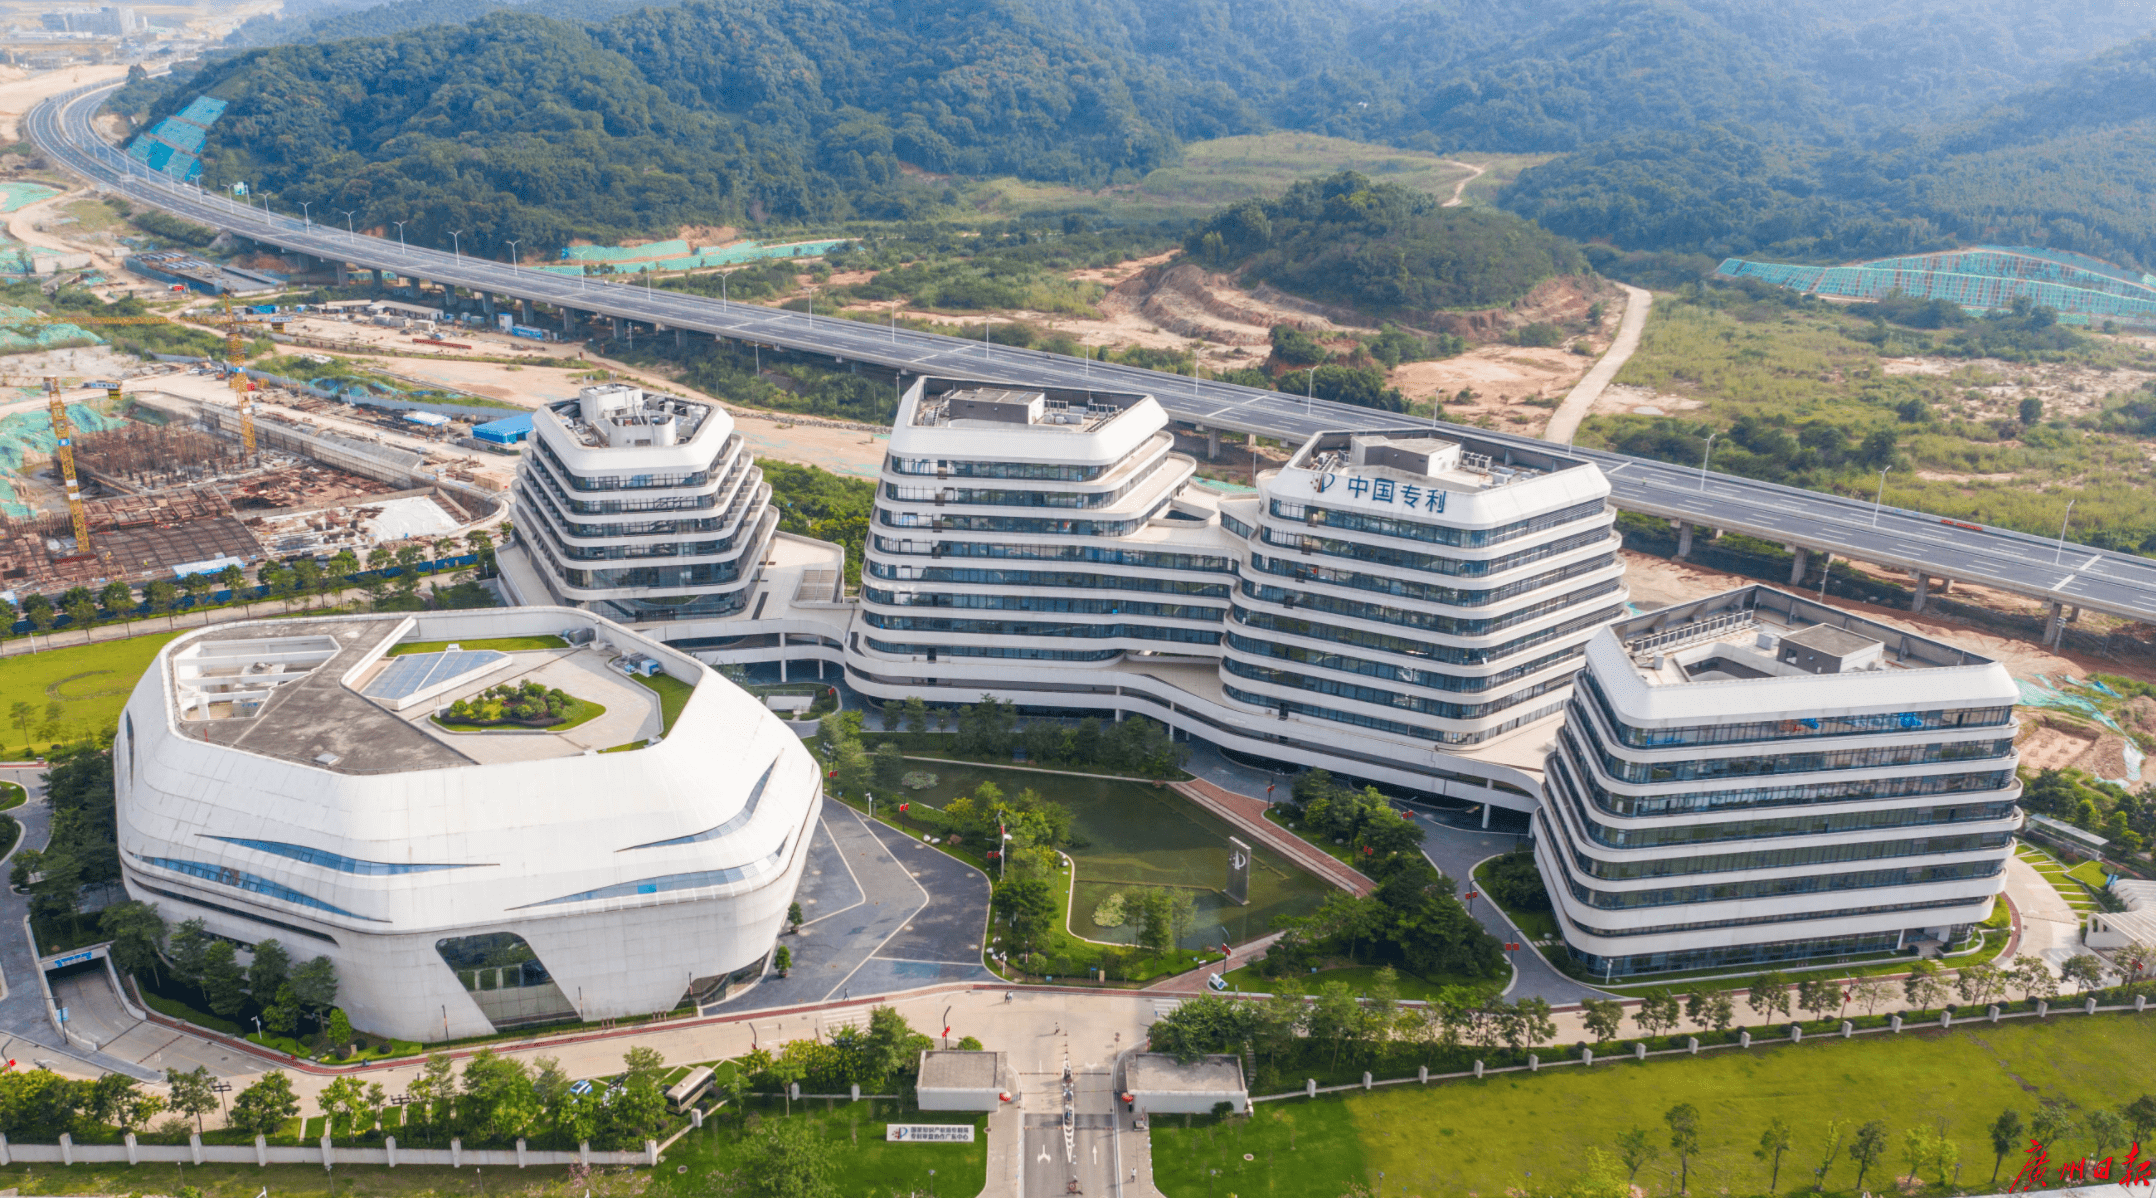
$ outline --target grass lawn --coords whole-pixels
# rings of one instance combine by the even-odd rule
[[[433,1198],[442,1195],[476,1195],[486,1179],[473,1169],[401,1165],[395,1169],[339,1165],[333,1175],[318,1165],[204,1165],[147,1164],[132,1168],[122,1164],[20,1165],[0,1167],[0,1188],[13,1187],[22,1195],[130,1194],[171,1194],[182,1185],[197,1187],[208,1198],[253,1198],[264,1189],[280,1198],[356,1198],[363,1196]],[[514,1175],[520,1194],[581,1198],[586,1187],[573,1183],[568,1166],[549,1166],[497,1172]],[[597,1170],[589,1188],[593,1194],[631,1193],[639,1182],[606,1170],[607,1181],[600,1180]],[[504,1188],[494,1182],[494,1193]]]
[[[518,732],[529,731],[536,727],[543,731],[556,733],[565,731],[604,715],[607,709],[602,705],[572,696],[561,722],[542,726],[529,726],[521,724],[485,725],[434,716],[428,717],[437,726],[452,732]]]
[[[154,993],[145,987],[141,991],[142,1000],[151,1008],[169,1017],[235,1036],[242,1034],[242,1029],[237,1023],[191,1007],[185,1003]]]
[[[1795,1143],[1782,1165],[1781,1192],[1810,1185],[1829,1119],[1885,1122],[1890,1149],[1864,1180],[1875,1193],[1892,1188],[1887,1175],[1907,1172],[1900,1149],[1904,1130],[1940,1123],[1959,1148],[1964,1191],[1986,1193],[1993,1157],[1984,1127],[2009,1106],[2028,1118],[2041,1098],[2060,1097],[2086,1110],[2123,1104],[2156,1085],[2144,1075],[2121,1074],[2118,1063],[2156,1057],[2156,1020],[2128,1015],[1989,1025],[1845,1041],[1832,1040],[1649,1062],[1380,1090],[1371,1094],[1265,1103],[1249,1118],[1221,1122],[1163,1117],[1152,1130],[1155,1182],[1168,1198],[1336,1198],[1356,1181],[1390,1194],[1422,1197],[1552,1192],[1576,1178],[1586,1148],[1614,1152],[1620,1133],[1644,1127],[1663,1152],[1638,1178],[1649,1196],[1674,1193],[1674,1165],[1661,1115],[1675,1104],[1689,1102],[1701,1112],[1701,1150],[1691,1163],[1692,1194],[1765,1195],[1769,1170],[1753,1153],[1771,1117],[1791,1123]],[[1843,1155],[1827,1172],[1826,1194],[1853,1195],[1856,1167]],[[2052,1152],[2053,1160],[2094,1147],[2077,1135]]]
[[[33,754],[49,749],[57,738],[46,734],[45,717],[49,703],[60,703],[59,740],[113,727],[136,683],[159,650],[179,633],[169,631],[0,659],[0,738],[12,753],[15,745],[27,744]],[[17,703],[26,703],[32,710],[27,731],[9,714]]]
[[[662,673],[648,677],[630,675],[633,679],[658,694],[662,709],[662,736],[670,732],[694,689],[692,685]]]
[[[386,656],[395,656],[444,651],[452,642],[464,650],[494,650],[505,652],[549,650],[567,648],[567,643],[557,636],[546,635],[531,637],[511,637],[450,642],[444,641],[406,643],[391,647]]]
[[[0,782],[0,810],[8,810],[26,803],[27,794],[26,789],[17,783],[9,782]]]
[[[806,1101],[793,1103],[790,1117],[783,1103],[752,1099],[747,1117],[757,1123],[788,1118],[807,1122],[832,1149],[833,1169],[830,1179],[840,1195],[925,1194],[931,1191],[952,1198],[969,1198],[983,1191],[986,1179],[986,1117],[952,1112],[922,1112],[889,1100],[857,1103]],[[708,1118],[704,1129],[688,1133],[665,1152],[662,1167],[651,1176],[648,1195],[706,1196],[734,1192],[743,1170],[753,1168],[755,1135],[739,1118]],[[971,1123],[978,1129],[972,1144],[887,1143],[884,1130],[889,1123]]]
[[[2068,877],[2075,879],[2092,888],[2103,888],[2108,885],[2109,875],[2099,862],[2091,860],[2082,862],[2066,872]]]
[[[1342,966],[1321,969],[1317,972],[1280,978],[1266,978],[1250,967],[1239,968],[1224,975],[1232,990],[1262,993],[1274,993],[1288,990],[1313,994],[1323,983],[1346,982],[1354,994],[1365,994],[1374,983],[1380,966]],[[1427,978],[1400,972],[1397,978],[1398,998],[1410,1000],[1431,1000],[1446,986],[1462,986],[1495,992],[1503,987],[1503,979],[1479,978],[1462,975]]]

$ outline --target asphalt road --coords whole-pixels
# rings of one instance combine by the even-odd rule
[[[608,282],[557,276],[455,251],[445,253],[336,229],[181,185],[127,158],[99,138],[89,121],[108,86],[83,89],[42,103],[25,121],[25,133],[55,162],[128,198],[286,250],[603,315],[809,352],[906,371],[1024,385],[1149,392],[1177,419],[1212,429],[1296,440],[1317,431],[1400,426],[1403,418],[1361,408],[1030,350],[973,343],[955,338]],[[1994,528],[1962,529],[1933,515],[1604,452],[1564,450],[1601,467],[1613,487],[1612,502],[1624,509],[1681,520],[2139,620],[2156,621],[2156,561]],[[1544,455],[1554,447],[1528,437],[1446,425],[1459,435]]]

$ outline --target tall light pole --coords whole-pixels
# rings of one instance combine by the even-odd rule
[[[394,221],[393,223],[396,227],[398,232],[401,252],[407,248],[403,231],[406,221]]]
[[[1872,527],[1877,528],[1881,508],[1883,501],[1883,489],[1887,474],[1891,467],[1881,469],[1881,480],[1877,496],[1875,496],[1875,508]]]
[[[356,237],[356,231],[354,227],[353,220],[357,210],[347,210],[337,209],[335,210],[347,216],[348,231],[348,235]]]
[[[303,210],[303,222],[311,226],[310,202],[304,201],[299,202]]]
[[[457,264],[461,266],[461,257],[460,242],[459,238],[461,230],[449,231],[453,239],[453,257]]]
[[[1703,493],[1706,480],[1708,462],[1711,457],[1712,442],[1719,433],[1710,433],[1707,438],[1705,450],[1700,471],[1699,490]]]
[[[2072,508],[2077,500],[2070,500],[2063,519],[2057,549],[2055,553],[2055,565],[2059,563],[2063,555],[2063,543],[2070,520]]]
[[[520,242],[517,240],[505,240],[511,251],[511,262],[513,274],[517,269],[518,265],[518,257],[517,252]]]
[[[1314,379],[1315,367],[1313,366],[1306,371],[1306,417],[1311,416],[1314,410]]]

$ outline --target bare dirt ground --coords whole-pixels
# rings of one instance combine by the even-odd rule
[[[80,66],[33,74],[18,68],[8,68],[0,78],[0,137],[12,142],[20,139],[19,121],[28,111],[45,98],[88,84],[123,77],[128,69],[124,63]]]
[[[1613,383],[1605,389],[1590,408],[1591,414],[1602,415],[1633,414],[1651,416],[1673,415],[1679,412],[1704,408],[1704,402],[1671,393],[1660,392],[1651,388]]]
[[[2031,396],[2044,402],[2046,418],[2073,417],[2099,411],[2107,394],[2132,390],[2156,378],[2156,371],[2075,364],[2022,364],[1993,359],[1950,359],[1934,357],[1882,358],[1881,367],[1887,375],[1917,375],[1944,378],[1958,385],[1958,394],[1945,410],[1973,420],[2017,419],[2020,401]]]

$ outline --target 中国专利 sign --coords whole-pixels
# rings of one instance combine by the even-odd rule
[[[1337,485],[1343,485],[1350,497],[1403,506],[1407,509],[1421,508],[1431,512],[1442,513],[1445,509],[1447,492],[1437,488],[1425,488],[1416,484],[1402,483],[1386,478],[1367,478],[1351,474],[1343,482],[1335,473],[1325,473],[1312,478],[1313,489],[1322,495]]]

